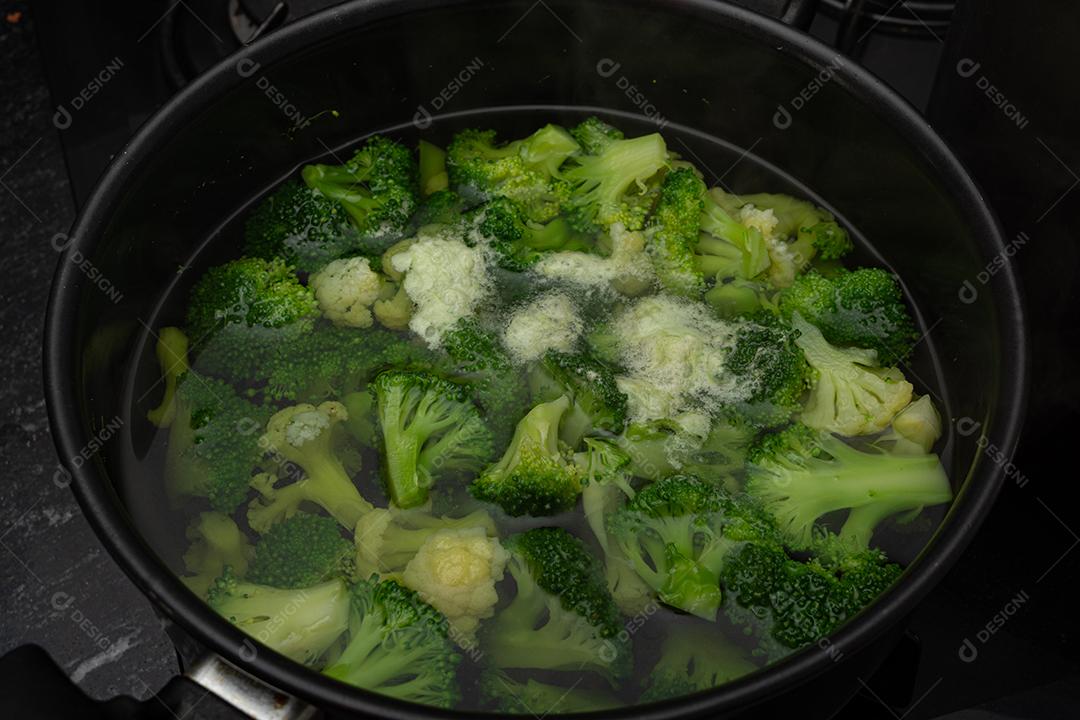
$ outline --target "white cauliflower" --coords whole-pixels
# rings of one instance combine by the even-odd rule
[[[402,577],[404,584],[414,590],[426,601],[446,616],[454,632],[452,636],[459,645],[471,646],[481,619],[492,617],[498,598],[495,586],[502,578],[509,555],[495,538],[489,538],[484,526],[455,529],[440,530],[429,537],[405,568]]]
[[[363,257],[353,257],[331,261],[321,270],[310,277],[309,282],[323,315],[337,326],[364,328],[370,327],[373,322],[371,307],[379,297],[382,284],[381,276],[371,268],[368,259]]]
[[[504,343],[516,361],[522,364],[538,359],[550,350],[571,352],[584,329],[584,323],[571,299],[562,292],[551,292],[542,296],[532,303],[516,311],[512,316],[504,332]]]
[[[467,245],[459,239],[446,239],[437,235],[422,238],[390,257],[390,264],[397,273],[404,273],[403,288],[416,307],[407,325],[432,348],[440,347],[443,334],[463,318],[471,315],[489,292],[490,286],[484,249]]]

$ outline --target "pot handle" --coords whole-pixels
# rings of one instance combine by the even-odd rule
[[[728,0],[734,4],[759,13],[779,20],[789,25],[802,29],[808,28],[813,17],[818,0]]]
[[[186,676],[176,676],[151,698],[141,702],[129,696],[120,696],[104,701],[95,701],[84,694],[40,646],[24,645],[0,657],[0,718],[32,717],[36,720],[64,720],[75,717],[91,720],[173,720],[180,717],[190,720],[308,720],[316,715],[315,709],[270,687],[215,655],[206,655],[192,666]]]

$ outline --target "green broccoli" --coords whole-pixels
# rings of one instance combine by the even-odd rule
[[[277,477],[267,474],[257,475],[251,482],[261,496],[249,505],[247,516],[251,527],[263,534],[274,524],[295,515],[302,503],[309,502],[320,506],[349,531],[353,530],[361,516],[372,509],[372,505],[363,498],[346,471],[334,448],[334,427],[347,418],[347,411],[340,402],[326,401],[317,406],[303,403],[280,410],[271,417],[259,441],[288,483],[276,488]],[[302,470],[304,477],[298,480],[298,470]]]
[[[573,230],[564,218],[555,218],[543,224],[529,220],[515,201],[505,197],[496,197],[466,214],[463,218],[466,241],[472,244],[479,240],[485,241],[494,252],[496,262],[501,268],[513,272],[522,272],[534,264],[547,252],[588,250],[590,246],[583,235]]]
[[[161,403],[147,412],[147,419],[159,428],[169,427],[175,418],[176,408],[176,391],[179,380],[189,370],[188,351],[189,344],[187,336],[177,327],[163,327],[159,332],[155,350],[155,354],[158,361],[164,386]]]
[[[714,310],[719,317],[726,319],[753,316],[770,307],[769,293],[772,287],[761,281],[750,281],[734,278],[727,281],[719,281],[710,289],[705,292],[703,298]]]
[[[461,517],[436,517],[420,510],[408,511],[377,508],[360,519],[355,531],[355,551],[358,574],[362,576],[374,573],[383,574],[402,571],[428,538],[439,531],[482,527],[487,535],[493,537],[498,534],[491,516],[485,510],[477,510]]]
[[[838,348],[827,342],[818,328],[808,323],[797,312],[792,315],[792,325],[799,334],[794,341],[802,350],[812,371],[810,394],[800,416],[801,422],[811,427],[850,436],[872,434],[885,429],[896,415],[910,403],[914,388],[897,368],[879,368],[877,351],[858,348]]]
[[[696,624],[677,624],[668,630],[661,646],[661,657],[645,680],[645,689],[641,696],[641,702],[657,702],[711,689],[753,672],[756,668],[755,664],[745,657],[742,651],[714,627]]]
[[[304,166],[301,175],[308,186],[319,191],[326,197],[340,203],[352,218],[358,232],[361,250],[372,253],[381,251],[403,234],[419,200],[419,181],[416,161],[408,148],[383,136],[376,135],[369,138],[347,163],[337,166],[318,164]]]
[[[912,455],[883,452],[872,448],[858,449],[827,432],[817,431],[797,423],[781,431],[764,436],[751,448],[748,457],[748,492],[759,499],[773,516],[783,533],[795,547],[805,547],[811,544],[816,524],[826,514],[843,510],[850,511],[839,533],[840,537],[858,547],[867,547],[876,526],[888,516],[950,501],[952,493],[948,478],[935,454]]]
[[[240,258],[209,269],[192,288],[186,317],[187,331],[196,352],[213,337],[227,330],[240,334],[235,340],[238,345],[260,343],[267,334],[259,330],[285,328],[298,331],[307,330],[320,313],[313,292],[299,282],[291,266],[282,259]]]
[[[421,195],[426,198],[445,191],[448,187],[448,176],[446,166],[446,153],[443,149],[421,139],[418,144],[418,163],[419,185]]]
[[[652,197],[645,193],[646,181],[668,166],[669,158],[666,146],[661,135],[655,133],[631,139],[613,140],[597,155],[580,155],[573,158],[563,170],[562,175],[573,187],[567,204],[568,219],[573,227],[585,232],[608,228],[615,223],[621,223],[627,230],[640,230],[651,207]]]
[[[263,454],[257,431],[270,415],[269,411],[240,397],[230,385],[212,378],[204,377],[193,371],[186,371],[176,384],[175,415],[170,425],[165,465],[166,486],[171,497],[190,496],[206,498],[212,508],[226,513],[231,512],[246,499],[252,475]]]
[[[560,437],[570,448],[576,448],[585,435],[596,430],[617,434],[625,428],[627,412],[627,396],[619,389],[613,372],[608,366],[586,354],[572,354],[549,350],[531,374],[530,381],[535,399],[550,401],[564,395],[572,401],[571,408],[563,418],[560,427]]]
[[[604,584],[599,564],[580,540],[561,528],[536,528],[510,537],[503,545],[512,554],[508,566],[518,588],[514,598],[487,626],[484,646],[494,666],[501,669],[528,668],[532,669],[597,672],[614,684],[629,673],[631,666],[629,637],[623,631],[619,612]]]
[[[716,203],[712,194],[705,194],[700,226],[702,231],[697,243],[695,260],[698,271],[719,281],[735,278],[749,280],[757,277],[769,268],[770,260],[768,247],[759,229],[745,225],[734,218]]]
[[[431,194],[422,201],[412,219],[412,224],[418,228],[428,225],[452,225],[460,221],[461,216],[465,209],[465,203],[456,193],[448,189],[442,189]]]
[[[348,643],[334,662],[323,670],[324,674],[344,682],[394,698],[444,708],[452,708],[460,698],[455,669],[461,658],[449,637],[445,618],[412,591],[392,580],[379,581],[373,576],[370,580],[357,582],[351,589],[348,613]]]
[[[703,208],[702,196],[705,191],[705,184],[691,168],[679,168],[667,174],[660,188],[659,199],[650,220],[648,251],[661,284],[670,291],[682,295],[692,296],[700,293],[705,287],[704,279],[695,254],[699,238]]]
[[[246,572],[254,551],[251,544],[232,518],[222,512],[202,512],[187,527],[186,536],[190,544],[182,559],[188,574],[181,578],[186,586],[201,598],[205,599],[207,591],[214,582],[224,571],[227,565],[242,577]]]
[[[231,568],[227,567],[208,592],[207,601],[211,608],[263,645],[297,662],[315,666],[348,627],[349,601],[348,587],[341,579],[334,579],[312,587],[297,589],[284,589],[265,586],[237,579]]]
[[[731,474],[743,468],[747,448],[758,432],[748,423],[718,417],[711,424],[705,437],[694,434],[674,420],[657,420],[629,425],[623,433],[615,438],[616,442],[630,458],[629,470],[634,476],[655,480],[677,472],[683,472],[718,482],[726,482]]]
[[[470,487],[473,496],[482,501],[495,503],[511,516],[529,515],[536,516],[552,515],[569,509],[574,505],[581,490],[581,472],[573,462],[569,449],[559,441],[559,423],[570,406],[570,400],[564,395],[556,400],[537,405],[518,423],[509,446],[499,461],[485,469]]]
[[[630,482],[629,473],[630,457],[612,441],[598,438],[584,438],[585,450],[575,454],[575,462],[581,467],[585,480],[582,495],[583,514],[604,553],[605,577],[609,591],[619,608],[628,615],[635,615],[645,610],[656,595],[637,574],[617,543],[611,539],[606,527],[607,517],[624,505],[628,498],[634,498],[635,491]]]
[[[613,141],[624,139],[624,134],[619,130],[596,117],[591,116],[570,130],[570,134],[575,138],[586,154],[595,155],[601,154]]]
[[[611,693],[590,688],[582,688],[575,684],[569,687],[540,682],[532,678],[519,681],[500,671],[484,673],[480,681],[480,696],[488,707],[499,713],[530,716],[542,718],[552,715],[590,712],[619,707],[622,703]]]
[[[490,458],[493,448],[492,435],[463,386],[427,373],[403,370],[389,370],[378,375],[370,386],[376,400],[381,431],[385,480],[394,503],[401,508],[415,507],[426,502],[429,490],[437,479],[446,473],[475,471]]]
[[[723,563],[733,550],[745,541],[758,541],[776,534],[766,515],[751,505],[738,502],[719,486],[688,475],[673,475],[654,482],[637,492],[632,500],[608,518],[607,530],[641,577],[659,596],[664,603],[709,620],[714,619],[722,599],[719,576]]]
[[[577,143],[564,129],[548,124],[528,137],[499,147],[495,131],[464,130],[455,135],[447,150],[447,167],[451,186],[468,200],[483,201],[496,197],[505,197],[517,201],[530,221],[546,224],[557,216],[569,193],[569,185],[558,177],[559,169],[565,159],[579,150]]]
[[[736,551],[724,565],[721,576],[725,591],[724,612],[728,619],[758,640],[756,653],[771,662],[801,647],[818,642],[859,611],[891,585],[901,574],[900,566],[888,562],[883,553],[876,550],[845,550],[842,559],[812,558],[807,563],[793,559],[778,545],[750,543]]]
[[[244,228],[244,250],[246,255],[270,261],[280,259],[306,272],[314,272],[332,260],[347,256],[361,249],[360,237],[343,205],[294,180],[290,180],[276,189],[258,204],[246,220]]]
[[[300,512],[270,527],[257,543],[250,570],[245,577],[249,582],[282,588],[300,588],[312,586],[335,577],[349,577],[352,573],[354,545],[342,536],[337,521],[327,516]]]
[[[753,396],[737,404],[735,410],[739,417],[755,427],[767,427],[783,424],[802,408],[802,399],[810,382],[810,368],[796,340],[795,332],[777,321],[771,314],[761,313],[752,320],[740,324],[736,333],[735,344],[725,360],[725,368],[754,386]]]
[[[493,434],[495,448],[500,450],[506,447],[516,425],[530,407],[528,390],[521,372],[514,364],[502,345],[498,335],[482,328],[474,318],[464,318],[442,336],[443,349],[453,362],[455,374],[472,388],[474,399],[482,409]]]
[[[892,365],[907,360],[918,337],[913,320],[906,307],[902,290],[895,276],[881,268],[862,268],[827,278],[815,272],[805,273],[780,294],[779,309],[789,319],[795,312],[818,328],[827,341],[833,345],[858,347],[876,351],[879,362],[884,365]]]

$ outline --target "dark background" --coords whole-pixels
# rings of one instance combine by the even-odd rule
[[[1023,232],[1028,239],[1011,260],[1023,278],[1031,322],[1033,382],[1029,417],[1022,447],[999,461],[1009,473],[1002,496],[965,558],[912,618],[909,638],[844,715],[853,718],[1080,718],[1079,628],[1074,589],[1080,564],[1080,514],[1075,505],[1073,450],[1080,388],[1076,365],[1078,256],[1075,231],[1080,225],[1080,105],[1076,91],[1080,52],[1072,45],[1080,14],[1076,3],[961,2],[947,36],[932,32],[919,52],[908,57],[886,38],[866,50],[862,60],[915,103],[961,155],[996,207],[1009,239]],[[4,261],[0,296],[0,655],[27,642],[42,645],[81,688],[97,699],[122,694],[148,698],[179,670],[173,648],[150,604],[119,571],[93,535],[58,470],[42,397],[40,362],[41,329],[51,276],[58,258],[53,237],[69,228],[84,187],[71,188],[60,134],[82,132],[78,124],[60,132],[52,121],[56,105],[68,97],[50,97],[45,66],[55,90],[57,69],[69,68],[74,88],[104,59],[84,60],[93,35],[82,46],[48,47],[43,57],[34,21],[71,11],[60,3],[0,2],[0,257]],[[93,104],[110,121],[94,140],[106,154],[116,151],[145,115],[124,103],[142,90],[104,88]],[[146,27],[160,12],[146,3],[124,7],[87,2],[83,11],[147,14]],[[146,94],[155,90],[153,72],[138,66],[127,73],[132,82],[147,80]],[[813,32],[830,38],[836,27],[819,18]],[[1025,122],[1008,117],[1001,105],[1012,106]],[[74,177],[86,177],[87,168],[72,167]],[[962,67],[979,66],[970,77],[956,69]]]

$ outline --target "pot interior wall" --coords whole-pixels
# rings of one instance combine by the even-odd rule
[[[959,293],[990,261],[986,230],[953,196],[945,174],[893,127],[882,105],[862,98],[829,68],[814,67],[760,39],[734,21],[723,27],[711,23],[707,3],[694,11],[657,2],[547,2],[506,2],[418,9],[407,16],[384,18],[259,66],[246,61],[212,82],[221,91],[213,102],[177,113],[173,137],[149,154],[123,160],[137,164],[136,173],[89,258],[100,280],[84,284],[77,326],[82,412],[86,425],[99,435],[116,418],[136,418],[123,427],[124,442],[104,443],[100,461],[111,477],[147,452],[150,431],[138,420],[157,397],[152,349],[139,343],[144,329],[182,321],[175,307],[160,303],[169,287],[190,285],[195,274],[177,268],[206,264],[196,251],[242,208],[297,166],[376,130],[397,126],[401,138],[425,137],[442,144],[460,126],[496,126],[506,138],[527,132],[546,120],[574,121],[593,109],[616,112],[635,133],[662,129],[672,149],[695,161],[710,181],[736,190],[811,191],[868,241],[859,252],[879,257],[901,275],[932,334],[909,373],[935,392],[945,415],[990,423],[999,394],[1000,310],[988,290],[963,303]],[[951,432],[946,464],[958,486],[971,474],[978,456],[974,438]],[[213,242],[210,254],[239,251]],[[729,143],[718,144],[688,128]]]

